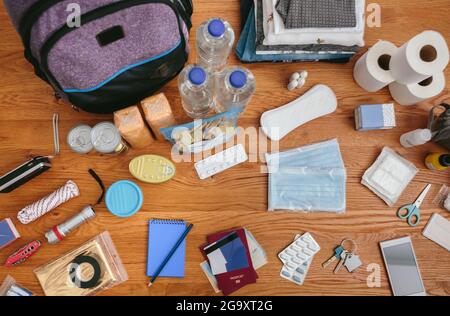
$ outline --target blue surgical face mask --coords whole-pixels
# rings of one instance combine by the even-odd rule
[[[344,212],[346,208],[346,173],[345,169],[337,169],[302,167],[304,168],[294,168],[282,169],[278,172],[269,174],[269,210],[282,210],[303,211],[308,212],[313,211],[336,212]]]
[[[291,150],[278,154],[273,154],[267,155],[269,171],[269,210],[315,211],[336,212],[338,213],[345,212],[346,206],[346,172],[340,152],[339,145],[335,139],[331,141],[325,142]]]
[[[279,153],[266,154],[266,160],[269,168],[269,172],[276,171],[277,166],[284,167],[306,167],[304,166],[323,168],[341,168],[344,166],[338,142],[334,139],[329,141],[319,143],[298,148],[293,149]]]

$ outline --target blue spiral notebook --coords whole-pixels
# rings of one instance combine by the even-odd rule
[[[147,276],[153,276],[153,275],[186,229],[186,224],[184,221],[168,220],[159,220],[155,219],[149,221],[147,272]],[[185,271],[185,262],[186,240],[184,240],[160,274],[160,277],[173,277],[180,278],[184,277]]]

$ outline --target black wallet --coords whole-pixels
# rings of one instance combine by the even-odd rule
[[[19,187],[47,170],[51,168],[51,163],[48,157],[39,156],[32,159],[28,161],[4,175],[0,179],[0,193],[8,193]]]

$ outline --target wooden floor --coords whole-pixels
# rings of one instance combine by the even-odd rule
[[[267,212],[267,175],[260,173],[261,163],[245,163],[207,180],[199,180],[191,162],[178,164],[176,178],[162,185],[141,185],[145,198],[143,209],[128,220],[112,216],[103,205],[97,207],[97,218],[79,229],[58,245],[44,245],[40,253],[24,264],[14,269],[0,268],[0,283],[8,273],[38,295],[43,294],[32,270],[72,249],[105,230],[110,232],[129,275],[129,281],[104,293],[110,295],[214,295],[213,291],[199,265],[203,260],[198,248],[210,233],[238,226],[248,227],[267,252],[269,263],[258,271],[258,282],[239,290],[238,295],[391,295],[390,289],[378,244],[381,241],[409,235],[412,239],[427,292],[432,295],[450,295],[450,253],[422,236],[421,232],[431,215],[436,212],[450,219],[450,213],[433,205],[432,200],[442,184],[449,184],[449,172],[429,172],[423,162],[427,153],[444,150],[431,144],[411,149],[403,149],[399,143],[399,136],[406,131],[426,127],[428,109],[431,102],[415,107],[396,106],[398,127],[390,131],[358,132],[354,130],[353,111],[357,105],[392,101],[386,90],[370,94],[359,88],[352,78],[353,61],[345,65],[320,63],[284,64],[255,64],[246,66],[256,75],[257,91],[246,112],[239,122],[241,126],[258,126],[261,113],[293,100],[317,83],[328,84],[336,93],[339,100],[338,111],[297,129],[279,143],[281,150],[338,137],[347,170],[347,210],[344,215]],[[129,160],[140,154],[149,153],[170,157],[170,144],[161,141],[142,151],[132,150],[120,157],[105,157],[93,154],[83,156],[71,153],[64,141],[69,129],[80,122],[93,124],[113,117],[74,112],[69,106],[55,101],[50,87],[34,76],[31,66],[24,60],[22,46],[1,3],[0,8],[0,28],[2,35],[0,46],[0,171],[5,172],[32,155],[52,154],[53,144],[51,122],[53,112],[59,112],[61,119],[62,154],[55,159],[51,170],[10,194],[0,196],[0,218],[11,217],[22,236],[21,240],[0,251],[0,262],[4,262],[10,253],[26,243],[36,239],[45,240],[43,234],[54,225],[62,222],[86,205],[96,201],[100,189],[87,172],[92,167],[108,185],[119,179],[131,179],[128,169]],[[378,0],[382,7],[382,28],[367,28],[366,42],[369,47],[381,38],[400,45],[422,30],[435,29],[445,35],[450,44],[450,9],[448,0]],[[147,288],[145,272],[147,239],[147,221],[152,218],[182,219],[196,224],[187,241],[186,276],[182,279],[161,278],[151,289]],[[389,207],[360,183],[361,177],[384,146],[389,146],[414,163],[421,170],[394,208]],[[293,238],[296,233],[311,232],[321,246],[303,286],[297,286],[281,278],[279,274],[282,265],[276,256]],[[30,225],[19,224],[15,216],[21,208],[54,190],[70,178],[81,187],[82,195]],[[335,276],[330,269],[324,270],[321,265],[331,254],[335,246],[345,237],[353,238],[358,244],[363,266],[352,274],[342,271]],[[239,0],[216,1],[194,0],[195,10],[191,35],[201,22],[211,16],[219,16],[230,21],[237,32],[239,28]],[[416,228],[411,228],[395,216],[398,206],[413,201],[427,182],[434,185],[422,208],[422,223]],[[286,81],[290,73],[306,68],[310,74],[305,89],[287,92]],[[180,122],[188,121],[181,110],[176,84],[174,80],[164,88]],[[373,262],[381,265],[381,288],[369,288],[365,282],[369,274],[365,267]],[[195,61],[195,48],[189,59]],[[237,59],[233,56],[230,63],[237,64]],[[445,76],[450,82],[450,68]]]

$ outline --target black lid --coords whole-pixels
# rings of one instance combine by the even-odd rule
[[[446,167],[450,167],[450,154],[444,154],[439,157],[439,163],[444,166]]]

